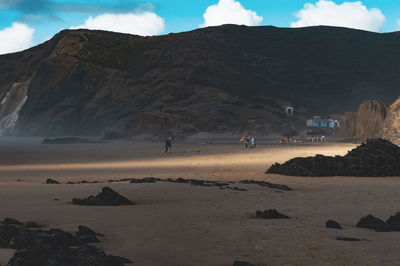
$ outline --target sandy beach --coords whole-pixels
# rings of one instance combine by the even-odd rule
[[[105,235],[104,241],[96,246],[111,254],[127,257],[139,265],[231,265],[235,259],[262,265],[394,265],[399,264],[400,232],[375,232],[371,230],[356,228],[355,224],[363,215],[372,214],[385,220],[398,209],[400,181],[399,177],[381,178],[343,177],[315,178],[293,177],[263,174],[275,162],[283,162],[296,156],[331,155],[344,155],[349,150],[355,148],[356,144],[340,143],[280,145],[276,144],[260,144],[254,150],[245,150],[241,144],[216,144],[174,143],[171,154],[163,154],[163,143],[126,141],[94,144],[43,145],[40,138],[0,138],[0,197],[1,219],[12,217],[22,221],[33,220],[49,227],[60,228],[72,232],[80,225],[85,225]],[[294,191],[282,191],[256,185],[233,184],[248,191],[221,190],[215,187],[203,187],[175,183],[133,184],[127,182],[107,183],[111,179],[151,177],[163,178],[190,178],[208,180],[238,181],[247,179],[261,180],[288,185]],[[98,193],[103,186],[109,186],[137,204],[133,206],[109,207],[72,206],[71,201],[75,196],[81,198]],[[253,218],[256,210],[276,209],[292,218],[288,220],[267,221]],[[345,230],[325,229],[325,223],[329,218],[340,222]],[[12,250],[0,250],[0,265],[6,264],[12,254]],[[366,241],[348,242],[335,240],[337,236],[357,237]],[[101,182],[96,184],[64,184],[69,181],[77,182],[83,180]],[[46,185],[46,178],[52,178],[64,183],[57,185]]]

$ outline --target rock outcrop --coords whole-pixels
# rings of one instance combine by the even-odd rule
[[[46,180],[46,184],[60,184],[60,182],[56,180],[50,178]]]
[[[400,145],[400,98],[390,106],[383,128],[381,132],[381,137],[390,141],[398,145]]]
[[[325,225],[327,227],[325,228],[334,229],[343,229],[339,223],[333,220],[328,220]]]
[[[392,176],[400,176],[400,147],[386,140],[380,139],[370,139],[356,148],[350,151],[344,156],[338,156],[334,157],[319,155],[314,157],[300,158],[294,158],[282,164],[277,163],[271,166],[266,172],[268,174],[277,174],[293,176],[309,176],[313,177],[332,176],[352,176],[369,177]]]
[[[362,239],[360,239],[352,237],[338,237],[340,236],[336,237],[336,240],[343,241],[348,241],[352,242],[357,241],[362,241]]]
[[[290,217],[279,212],[275,209],[267,209],[269,210],[260,211],[256,211],[256,218],[265,219],[290,219]]]
[[[97,248],[87,244],[96,242],[94,238],[97,234],[87,227],[80,227],[77,236],[60,229],[39,229],[26,226],[25,224],[14,219],[7,218],[2,222],[0,222],[0,248],[9,248],[17,250],[9,261],[7,265],[12,266],[44,266],[67,265],[104,266],[123,266],[127,263],[132,263],[129,259],[116,256],[108,255]]]
[[[382,220],[370,214],[364,217],[360,218],[361,219],[357,222],[356,227],[363,228],[371,229],[376,230],[383,227],[385,224],[386,223]]]
[[[76,205],[95,206],[109,206],[130,205],[135,205],[135,203],[134,203],[123,196],[109,187],[103,187],[101,192],[95,196],[90,196],[87,198],[82,199],[74,198],[72,202],[72,203]]]

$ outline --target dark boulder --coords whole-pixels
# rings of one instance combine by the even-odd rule
[[[328,220],[325,225],[327,227],[325,228],[336,229],[342,229],[341,225],[337,222],[333,220]]]
[[[386,223],[382,220],[372,215],[368,215],[366,216],[361,218],[356,225],[356,227],[369,229],[376,230],[384,229],[386,227]]]
[[[46,180],[46,184],[59,184],[61,183],[53,179],[50,178]]]
[[[256,212],[256,217],[262,219],[287,219],[291,218],[287,216],[278,212],[278,211],[274,209],[271,209],[267,210],[263,211],[265,212],[259,211]]]
[[[336,240],[345,241],[361,241],[361,239],[350,237],[337,237]]]
[[[233,266],[255,266],[257,265],[248,262],[242,261],[234,261]]]
[[[134,205],[136,204],[126,198],[120,194],[116,192],[109,187],[103,187],[102,191],[96,196],[88,196],[90,197],[84,199],[80,199],[74,198],[72,202],[72,203],[77,205],[96,206],[108,206],[129,205]]]

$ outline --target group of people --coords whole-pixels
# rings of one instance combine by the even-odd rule
[[[250,137],[246,135],[241,138],[240,141],[244,141],[245,147],[247,149],[251,149],[256,148],[256,141],[254,136]],[[167,153],[171,151],[171,150],[173,139],[172,137],[169,137],[165,139],[165,153]]]
[[[240,141],[244,141],[245,146],[246,150],[248,147],[249,149],[256,148],[256,143],[255,138],[253,135],[250,139],[250,137],[246,135],[247,136],[243,136],[240,140]]]

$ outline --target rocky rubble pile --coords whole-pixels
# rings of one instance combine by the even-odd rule
[[[356,176],[371,177],[394,176],[400,176],[400,147],[386,140],[380,139],[370,139],[356,148],[350,151],[347,155],[334,157],[319,155],[314,157],[300,158],[294,158],[282,164],[277,163],[271,166],[266,172],[268,174],[277,174],[293,176],[308,176],[312,177],[333,176]]]
[[[125,258],[109,255],[94,247],[87,244],[93,242],[93,238],[100,235],[92,231],[90,228],[81,226],[76,235],[59,229],[40,229],[28,227],[28,223],[25,224],[14,219],[7,218],[2,222],[0,222],[0,248],[9,248],[17,250],[7,264],[9,266],[49,266],[64,265],[87,266],[121,266],[132,262]],[[30,224],[37,224],[31,221]]]
[[[109,187],[103,187],[101,192],[98,195],[94,196],[90,196],[87,198],[82,199],[74,198],[72,202],[72,203],[76,205],[97,206],[109,206],[130,205],[135,205],[135,203],[134,203],[115,191],[113,190]]]

